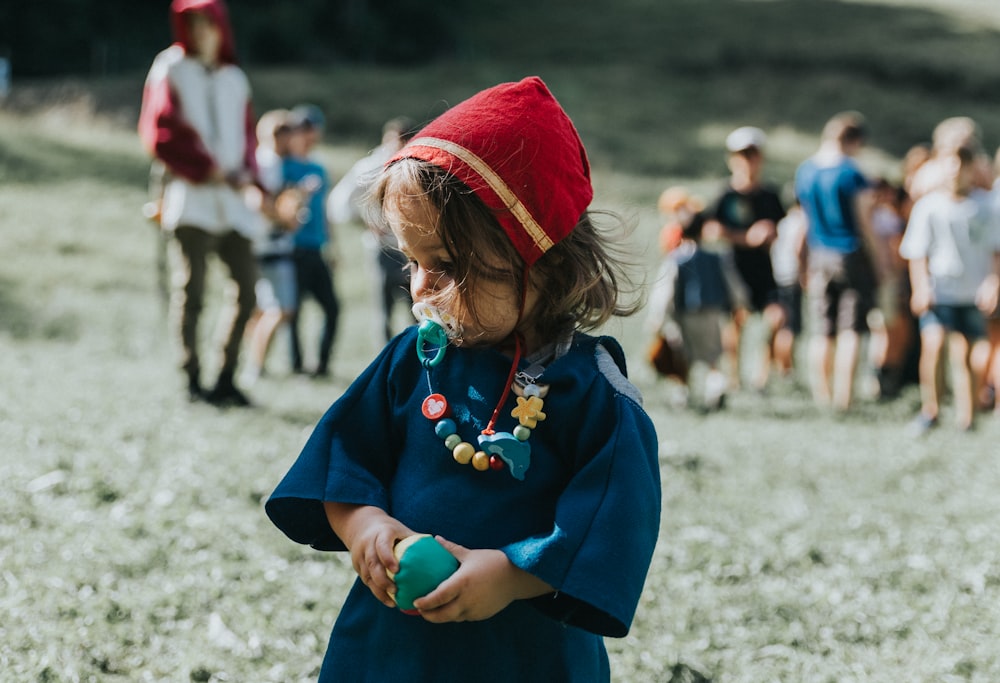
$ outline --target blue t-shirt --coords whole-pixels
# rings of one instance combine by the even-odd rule
[[[283,162],[283,174],[286,187],[297,187],[309,197],[306,206],[306,220],[294,234],[294,247],[300,249],[319,250],[328,242],[329,238],[325,209],[325,201],[329,188],[329,179],[324,167],[309,159],[286,157]]]
[[[521,481],[506,468],[481,472],[456,462],[420,408],[430,389],[446,396],[461,439],[475,444],[508,380],[511,360],[493,349],[448,348],[446,359],[427,373],[416,356],[416,325],[397,336],[322,418],[301,454],[265,505],[268,516],[291,539],[324,550],[345,550],[326,519],[323,500],[378,506],[418,533],[438,534],[465,547],[501,549],[513,564],[547,582],[559,592],[530,600],[516,601],[488,620],[437,625],[382,605],[358,579],[337,618],[319,680],[432,682],[476,679],[535,682],[609,680],[608,659],[601,635],[625,636],[637,606],[658,534],[661,499],[656,435],[651,421],[638,403],[638,393],[621,372],[625,357],[614,340],[577,335],[569,351],[546,367],[538,380],[550,386],[544,402],[545,418],[530,435],[530,463]],[[512,395],[496,424],[497,431],[512,430]]]
[[[861,243],[860,230],[855,212],[855,200],[858,194],[870,186],[869,182],[849,157],[845,157],[834,165],[819,165],[813,157],[802,163],[797,170],[795,180],[795,192],[808,218],[808,242],[810,247],[819,248],[846,254],[856,251]]]

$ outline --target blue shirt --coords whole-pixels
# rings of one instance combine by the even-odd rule
[[[546,683],[553,681],[608,681],[610,672],[602,635],[625,636],[636,608],[658,535],[661,499],[656,435],[651,421],[639,405],[637,391],[623,376],[624,356],[614,340],[577,335],[569,352],[549,364],[538,380],[550,386],[544,402],[545,419],[532,431],[530,463],[521,481],[507,469],[482,471],[457,463],[420,408],[430,389],[446,396],[461,439],[475,444],[507,382],[511,359],[492,349],[448,347],[446,358],[427,375],[416,355],[416,326],[412,326],[395,338],[323,417],[298,458],[265,505],[269,518],[293,540],[324,550],[345,550],[326,519],[323,500],[381,507],[417,533],[439,534],[468,548],[498,548],[515,565],[552,585],[558,592],[513,604],[484,621],[436,624],[382,605],[358,579],[337,618],[319,680],[434,682],[478,679]],[[512,395],[496,423],[497,432],[513,429]]]
[[[282,168],[286,187],[296,186],[309,197],[306,206],[306,220],[294,234],[294,247],[300,249],[319,250],[328,242],[329,238],[325,209],[325,199],[329,189],[329,179],[324,167],[309,159],[285,157]]]
[[[858,194],[870,186],[868,181],[849,157],[845,157],[833,166],[820,166],[813,157],[802,163],[797,170],[795,180],[795,192],[808,219],[807,239],[810,247],[824,249],[846,254],[856,251],[861,243],[860,229],[855,211],[855,201]]]

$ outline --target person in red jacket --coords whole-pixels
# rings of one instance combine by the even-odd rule
[[[250,242],[262,222],[245,200],[244,190],[256,182],[256,136],[249,81],[238,64],[227,9],[223,0],[173,0],[169,14],[175,43],[156,56],[145,82],[138,128],[141,140],[149,153],[165,165],[169,174],[163,190],[160,224],[171,235],[174,254],[173,303],[180,326],[183,368],[187,377],[189,398],[219,405],[246,406],[250,402],[233,383],[243,331],[254,308],[257,268]],[[236,295],[229,297],[223,311],[221,366],[214,388],[207,392],[202,389],[200,357],[197,348],[199,318],[203,303],[208,254],[214,252],[226,266]]]

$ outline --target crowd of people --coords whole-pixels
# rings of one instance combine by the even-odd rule
[[[287,330],[291,372],[318,378],[328,377],[340,310],[332,268],[331,223],[366,222],[361,206],[366,187],[384,162],[399,149],[412,133],[415,124],[402,116],[386,122],[381,145],[354,166],[336,185],[313,152],[322,138],[326,119],[320,108],[310,103],[269,111],[255,119],[248,79],[238,64],[226,4],[217,0],[175,0],[170,9],[174,43],[156,57],[145,82],[139,125],[140,137],[154,160],[151,176],[154,195],[147,211],[167,236],[172,286],[172,315],[180,332],[181,361],[188,399],[223,406],[250,406],[246,391],[265,372],[269,348],[278,330]],[[209,259],[213,253],[225,265],[231,284],[222,314],[219,373],[212,387],[203,386],[199,333]],[[379,336],[392,337],[392,312],[398,302],[410,304],[405,272],[391,235],[371,225],[369,248],[379,281]],[[320,307],[323,319],[313,365],[307,367],[301,336],[300,313],[307,296]]]
[[[797,374],[799,358],[815,403],[844,412],[856,398],[859,363],[868,363],[874,379],[873,395],[893,399],[913,373],[919,381],[922,407],[911,428],[921,434],[937,425],[944,391],[950,392],[959,428],[971,429],[978,411],[1000,408],[995,396],[1000,374],[1000,318],[996,311],[1000,255],[1000,200],[995,199],[993,163],[983,148],[978,124],[964,116],[941,121],[928,144],[917,144],[905,158],[899,178],[867,178],[854,159],[868,139],[865,119],[855,111],[834,115],[823,129],[819,149],[798,167],[788,193],[767,184],[763,174],[768,136],[756,126],[737,127],[725,140],[729,182],[708,202],[680,187],[667,188],[658,202],[665,219],[660,241],[664,257],[649,300],[650,324],[657,332],[659,353],[670,353],[676,367],[664,369],[687,384],[689,404],[709,410],[724,406],[727,394],[743,386],[764,393],[773,375]],[[368,221],[361,200],[380,169],[413,135],[415,123],[402,117],[386,122],[381,143],[335,185],[313,152],[325,128],[323,112],[309,104],[267,112],[255,121],[248,79],[236,63],[233,39],[224,3],[207,0],[174,0],[172,18],[175,43],[156,57],[147,79],[138,131],[163,173],[155,216],[172,239],[174,301],[189,399],[242,407],[251,403],[234,380],[246,339],[241,385],[249,388],[266,369],[268,350],[277,331],[287,329],[291,372],[327,377],[340,309],[330,262],[330,224],[365,222],[377,297],[376,334],[391,340],[394,306],[411,304],[404,261],[390,231]],[[198,330],[203,303],[208,256],[214,252],[225,265],[233,286],[224,313],[218,377],[210,389],[203,389]],[[316,301],[324,316],[313,364],[307,369],[298,321],[306,296]],[[763,342],[752,345],[743,340],[750,319],[758,320]],[[802,353],[796,346],[808,334]]]
[[[689,405],[708,410],[723,407],[726,393],[742,386],[741,358],[755,358],[750,388],[763,392],[773,374],[790,375],[800,357],[814,402],[839,411],[848,410],[859,392],[854,383],[861,361],[867,362],[875,382],[872,394],[884,400],[897,397],[911,366],[915,366],[922,408],[909,427],[918,436],[938,425],[943,392],[950,392],[957,428],[972,430],[977,412],[1000,411],[996,395],[1000,373],[1000,185],[975,120],[963,116],[945,119],[933,130],[930,143],[917,144],[906,154],[898,179],[867,177],[855,160],[869,137],[865,118],[855,111],[834,115],[823,128],[819,150],[798,166],[787,197],[761,179],[768,136],[751,125],[735,129],[725,140],[731,177],[719,196],[707,202],[678,186],[663,191],[658,208],[665,218],[660,241],[664,256],[650,299],[650,325],[658,337],[650,360],[686,385]],[[764,333],[759,348],[741,348],[741,334],[750,316],[757,316]],[[804,353],[795,353],[796,342],[806,335]],[[664,357],[682,359],[665,364]]]

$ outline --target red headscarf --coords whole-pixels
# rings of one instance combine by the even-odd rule
[[[219,50],[219,62],[223,64],[237,64],[234,38],[227,7],[224,0],[173,0],[170,10],[171,26],[175,43],[180,45],[184,48],[186,53],[190,54],[192,49],[184,14],[192,12],[200,12],[209,17],[219,28],[221,32],[221,44]]]
[[[519,82],[501,84],[483,91],[453,107],[426,126],[389,163],[406,158],[414,158],[429,162],[452,174],[468,186],[492,210],[525,263],[530,266],[548,250],[571,232],[592,200],[593,194],[586,151],[572,122],[540,78],[528,77]]]

